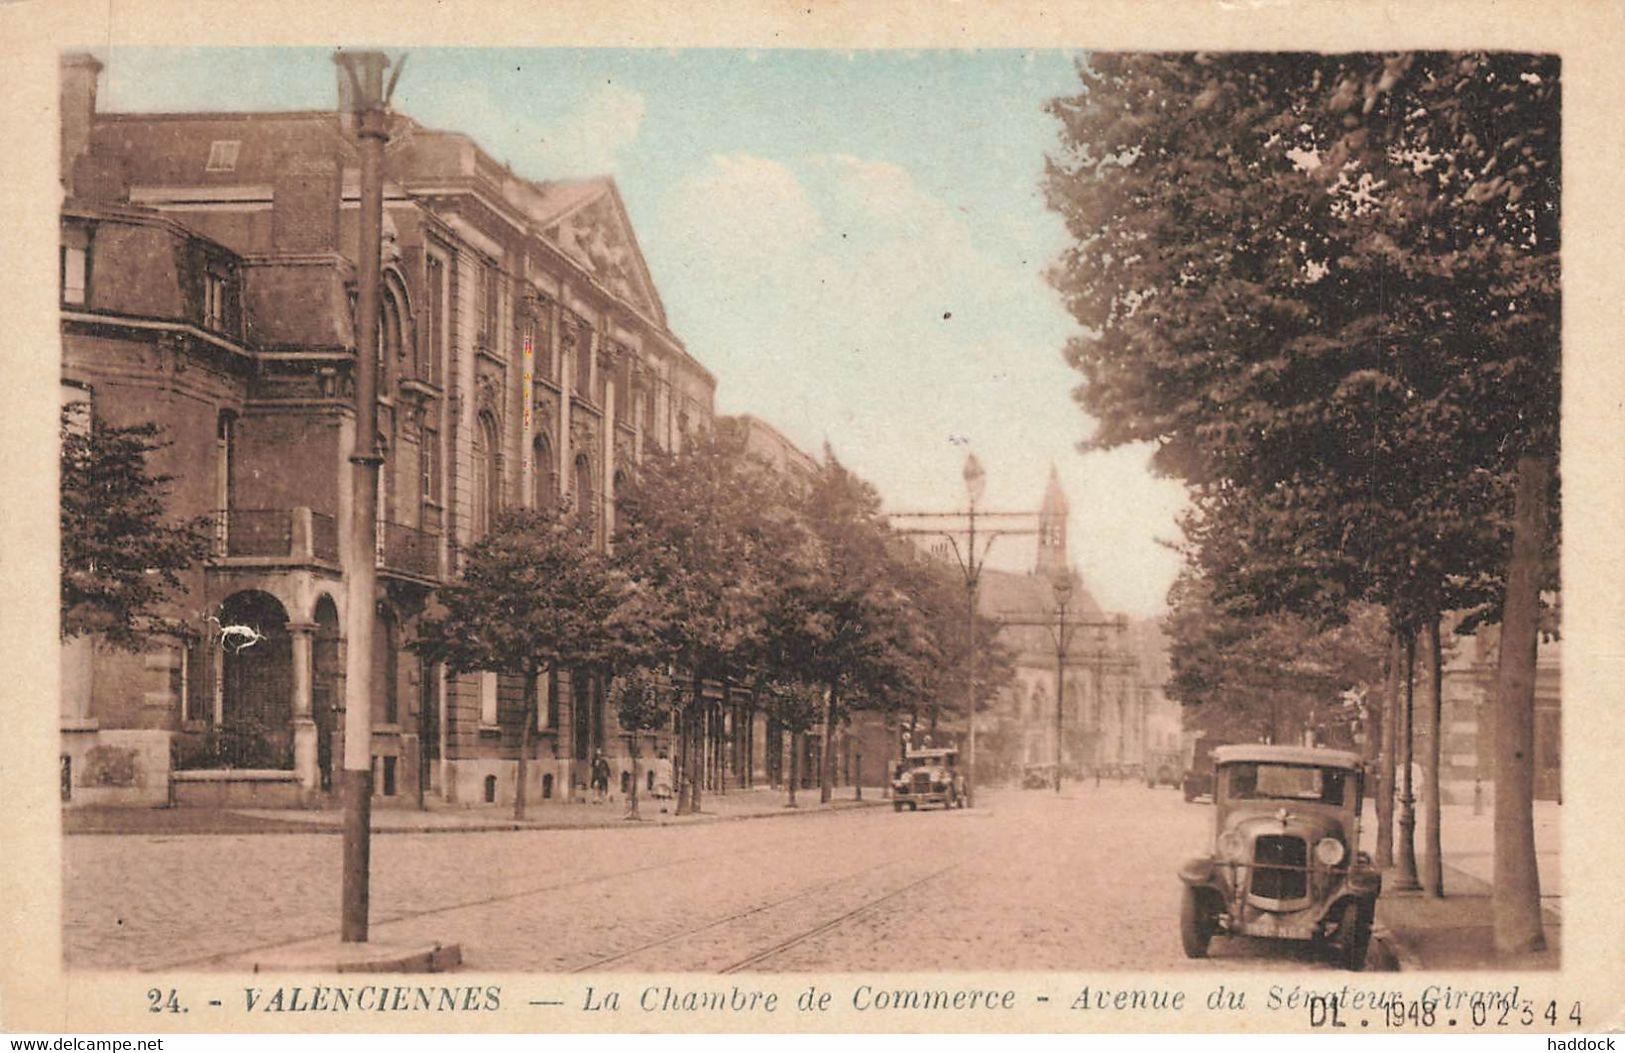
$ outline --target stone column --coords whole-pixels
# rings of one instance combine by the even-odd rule
[[[291,722],[294,746],[294,769],[301,785],[306,791],[315,791],[319,786],[320,774],[318,770],[317,729],[313,716],[313,692],[312,638],[317,626],[312,623],[290,623],[286,626],[290,635],[292,662]]]

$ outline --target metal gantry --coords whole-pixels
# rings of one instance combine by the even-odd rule
[[[976,781],[975,762],[977,690],[977,649],[976,628],[980,577],[988,553],[998,537],[1038,533],[1036,527],[1015,524],[984,532],[979,546],[977,531],[977,519],[1001,521],[1036,520],[1038,512],[999,512],[979,511],[977,506],[985,491],[986,473],[973,452],[967,457],[962,473],[968,500],[967,509],[942,512],[889,512],[888,519],[912,521],[919,525],[896,529],[898,534],[940,536],[948,541],[964,576],[967,594],[968,670],[967,682],[966,799],[968,807],[975,805]],[[944,526],[931,525],[933,521],[948,521]],[[963,520],[964,527],[953,524],[954,520]],[[961,537],[965,538],[964,549],[958,543]]]

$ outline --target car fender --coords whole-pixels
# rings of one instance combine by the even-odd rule
[[[1373,868],[1356,867],[1351,868],[1347,876],[1346,884],[1350,894],[1362,898],[1375,899],[1380,893],[1382,885],[1382,874]]]
[[[1194,857],[1186,860],[1181,866],[1178,873],[1181,881],[1186,885],[1192,887],[1204,887],[1218,889],[1215,864],[1210,857]]]

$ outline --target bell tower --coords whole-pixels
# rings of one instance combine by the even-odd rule
[[[1069,509],[1066,497],[1061,488],[1057,470],[1052,464],[1038,519],[1038,540],[1035,573],[1042,576],[1051,577],[1068,573],[1070,568],[1067,544],[1067,522]]]

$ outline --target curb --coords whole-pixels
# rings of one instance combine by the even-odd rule
[[[834,802],[830,805],[728,815],[702,812],[689,816],[646,817],[640,822],[632,822],[621,816],[577,823],[539,821],[493,820],[451,824],[425,823],[371,827],[371,835],[414,834],[441,834],[576,830],[662,828],[763,819],[823,816],[838,812],[877,808],[888,802],[876,800]],[[65,836],[145,836],[178,837],[228,834],[246,836],[292,835],[304,834],[342,835],[342,824],[287,818],[278,821],[286,825],[270,830],[230,830],[124,831],[104,829],[72,832]]]
[[[293,972],[370,973],[442,973],[458,969],[464,959],[458,943],[437,943],[407,947],[368,943],[339,943],[328,939],[270,947],[245,953],[230,960],[227,964],[243,964],[253,973]]]

